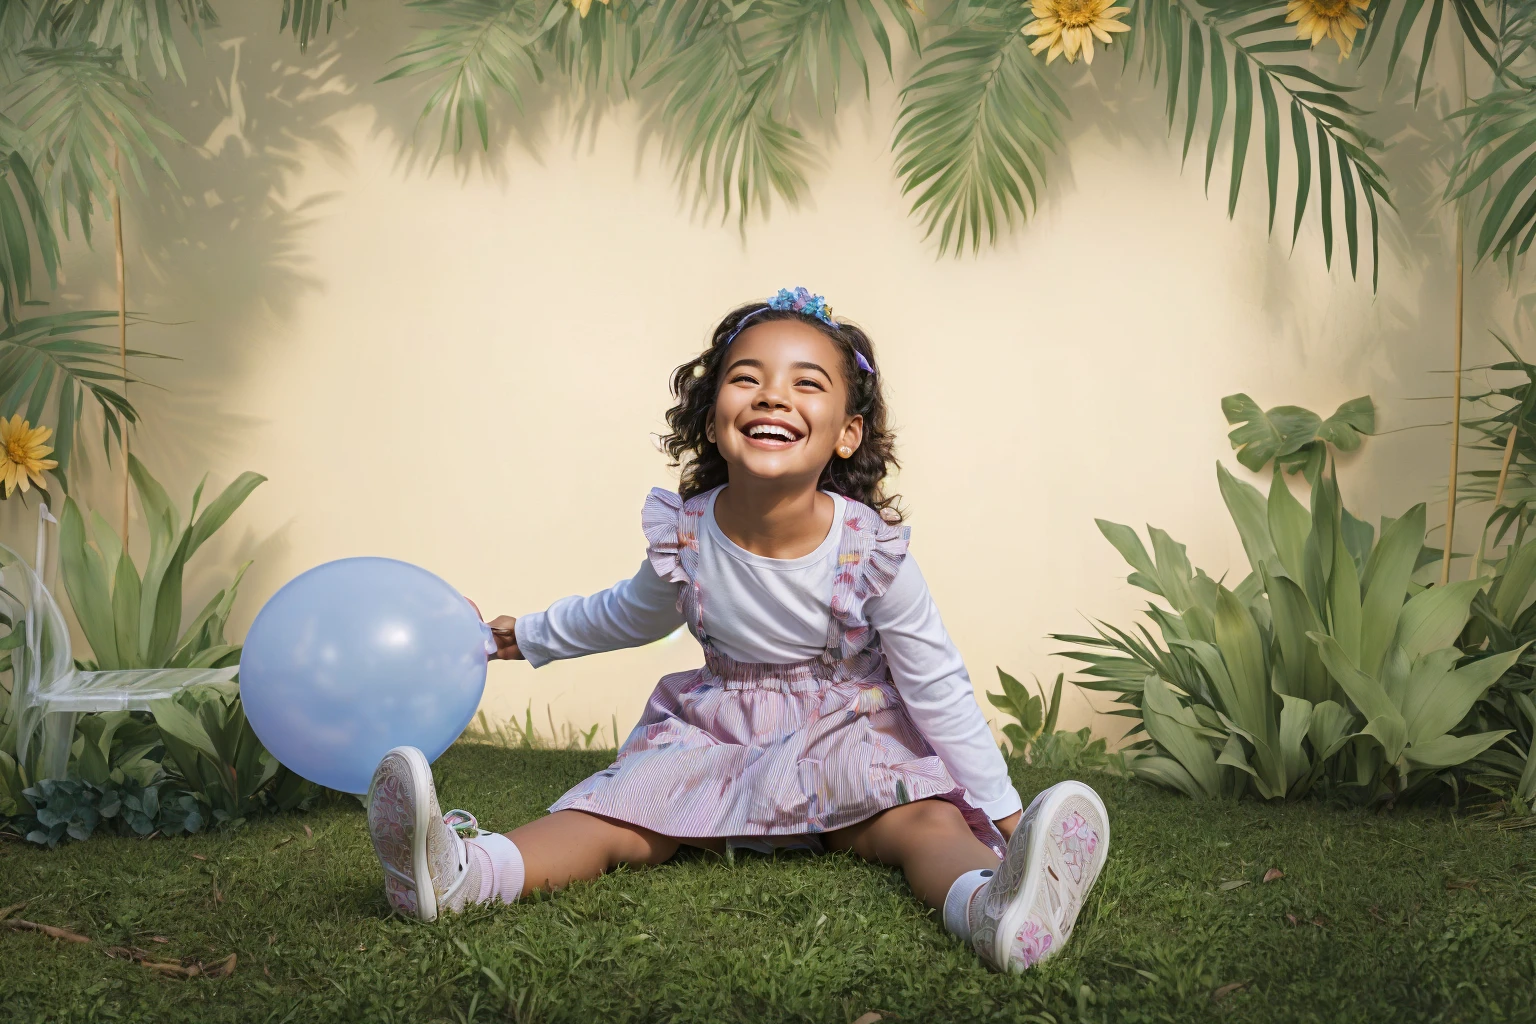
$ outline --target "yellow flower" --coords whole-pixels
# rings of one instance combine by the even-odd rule
[[[585,19],[590,9],[592,0],[570,0],[572,6],[576,8],[580,17]],[[609,5],[610,0],[598,0],[605,5]]]
[[[1110,7],[1111,0],[1032,0],[1031,9],[1036,20],[1024,27],[1023,33],[1040,37],[1030,45],[1031,52],[1037,54],[1047,49],[1047,65],[1061,54],[1072,64],[1080,50],[1086,63],[1091,64],[1094,53],[1093,41],[1096,36],[1106,46],[1112,39],[1110,33],[1129,31],[1129,26],[1115,20],[1129,13],[1129,7]]]
[[[1341,62],[1350,55],[1354,39],[1358,31],[1366,26],[1366,21],[1355,9],[1365,11],[1370,0],[1290,0],[1287,6],[1286,22],[1297,22],[1297,38],[1310,38],[1311,46],[1316,47],[1324,38],[1331,37],[1339,47]]]
[[[18,486],[25,493],[30,487],[29,479],[40,488],[47,487],[40,472],[57,467],[58,462],[44,457],[52,453],[52,448],[43,444],[52,434],[51,428],[40,426],[34,428],[17,413],[8,420],[0,419],[0,481],[4,484],[6,496],[10,496]]]

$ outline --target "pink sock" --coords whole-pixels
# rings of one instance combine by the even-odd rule
[[[481,903],[497,900],[506,903],[515,902],[520,897],[524,882],[524,861],[516,845],[506,835],[493,833],[466,840],[471,854],[479,860],[480,874],[479,892],[474,902]]]

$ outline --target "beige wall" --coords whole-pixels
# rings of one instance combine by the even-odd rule
[[[1233,466],[1218,401],[1232,391],[1325,411],[1363,392],[1376,396],[1387,429],[1446,419],[1448,404],[1413,401],[1447,392],[1451,287],[1443,221],[1428,217],[1432,181],[1399,198],[1406,217],[1387,224],[1381,292],[1324,269],[1312,220],[1292,255],[1283,231],[1266,240],[1258,155],[1234,223],[1226,220],[1224,162],[1208,201],[1195,162],[1181,174],[1176,145],[1165,137],[1159,94],[1119,73],[1119,59],[1062,70],[1075,116],[1041,210],[1026,229],[976,257],[937,260],[901,196],[888,149],[897,101],[888,83],[848,107],[824,145],[807,204],[750,223],[745,239],[716,216],[694,216],[634,106],[619,106],[578,138],[564,109],[540,109],[491,157],[426,170],[401,153],[418,104],[403,86],[373,84],[411,32],[404,13],[349,14],[347,35],[302,58],[264,7],[256,19],[230,10],[189,86],[158,90],[168,117],[190,140],[174,160],[180,184],[128,202],[131,304],[159,322],[134,329],[133,343],[181,359],[141,368],[164,391],[136,390],[147,419],[138,447],[181,497],[205,469],[219,486],[247,468],[271,477],[202,557],[189,598],[200,602],[239,559],[254,558],[235,617],[241,634],[265,598],[292,575],[324,560],[369,553],[428,566],[492,612],[522,613],[632,574],[643,553],[637,517],[646,488],[675,483],[649,436],[662,427],[669,369],[694,354],[717,316],[736,303],[803,282],[873,333],[896,416],[916,555],[979,687],[995,684],[994,666],[1045,676],[1066,668],[1047,632],[1081,630],[1089,616],[1127,623],[1141,599],[1092,519],[1164,526],[1213,574],[1247,572],[1213,480],[1217,458]],[[632,724],[658,674],[698,663],[697,646],[685,638],[533,672],[521,663],[491,667],[485,707],[497,717],[532,707],[540,720]],[[1358,514],[1394,513],[1442,488],[1447,432],[1438,428],[1383,435],[1347,464],[1343,491]],[[77,251],[68,263],[65,305],[111,305],[110,253]],[[1488,357],[1484,308],[1499,287],[1487,274],[1473,297],[1468,362]],[[13,501],[4,509],[4,537],[30,536]],[[97,460],[93,487],[111,509],[112,474]],[[1088,701],[1072,694],[1068,721],[1089,721]],[[1422,146],[1408,142],[1400,166],[1425,159]]]

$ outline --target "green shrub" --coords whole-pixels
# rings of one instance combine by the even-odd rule
[[[1427,588],[1413,581],[1415,571],[1440,555],[1424,545],[1425,510],[1422,504],[1376,531],[1344,510],[1326,455],[1329,422],[1310,414],[1290,418],[1312,426],[1289,435],[1275,426],[1277,409],[1254,419],[1255,404],[1225,400],[1229,421],[1248,420],[1230,435],[1250,469],[1276,461],[1268,497],[1217,465],[1219,486],[1254,571],[1233,589],[1190,566],[1183,546],[1151,527],[1152,555],[1131,528],[1099,520],[1100,530],[1134,568],[1128,581],[1166,601],[1146,609],[1160,636],[1141,626],[1135,633],[1102,624],[1096,636],[1056,635],[1089,650],[1065,652],[1088,665],[1080,686],[1118,693],[1121,713],[1139,720],[1129,766],[1134,773],[1197,797],[1237,796],[1249,791],[1267,800],[1303,796],[1324,780],[1371,800],[1397,800],[1479,756],[1512,733],[1508,728],[1480,728],[1472,708],[1525,652],[1524,643],[1494,652],[1457,646],[1487,579]],[[1311,484],[1310,509],[1293,496],[1283,477],[1285,468],[1304,469]],[[1357,406],[1353,429],[1371,427]]]

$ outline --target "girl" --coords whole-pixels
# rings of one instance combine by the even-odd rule
[[[1023,812],[963,667],[912,557],[900,512],[881,486],[897,460],[871,343],[854,324],[833,319],[822,298],[799,288],[730,312],[701,356],[675,370],[665,447],[682,471],[680,493],[652,490],[641,512],[647,555],[634,577],[592,597],[567,597],[540,613],[492,620],[501,658],[525,659],[532,665],[648,643],[685,624],[703,648],[704,667],[663,677],[613,764],[563,795],[546,816],[504,835],[482,832],[467,811],[440,813],[427,761],[415,747],[395,748],[378,765],[370,791],[369,826],[392,906],[425,921],[470,903],[503,900],[597,876],[620,864],[661,864],[683,844],[705,848],[844,850],[903,870],[914,893],[993,968],[1021,970],[1061,949],[1106,857],[1110,830],[1104,805],[1087,785],[1069,781],[1041,792]]]

